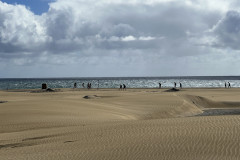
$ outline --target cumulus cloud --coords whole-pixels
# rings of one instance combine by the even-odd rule
[[[20,5],[9,5],[0,1],[0,39],[1,45],[6,46],[10,45],[10,46],[22,48],[22,50],[26,50],[30,49],[30,51],[33,46],[38,46],[43,43],[47,42],[49,39],[48,35],[46,33],[46,28],[45,28],[43,23],[41,23],[41,17],[39,17],[35,15],[29,10],[24,6]],[[3,53],[7,48],[5,47],[1,47]]]
[[[238,51],[240,17],[238,12],[229,10],[236,9],[237,1],[219,1],[215,0],[211,1],[189,0],[180,1],[174,0],[131,0],[127,1],[121,0],[91,0],[87,1],[81,0],[58,0],[49,4],[49,11],[40,15],[36,15],[23,5],[11,5],[0,1],[0,61],[10,65],[31,66],[38,64],[38,66],[49,65],[53,67],[57,65],[65,65],[69,70],[74,68],[86,66],[90,71],[94,70],[92,65],[107,70],[109,74],[113,74],[116,65],[125,69],[126,66],[134,70],[130,73],[137,73],[140,75],[146,75],[151,65],[158,69],[165,65],[171,65],[169,58],[174,59],[201,59],[201,56],[214,52],[220,54],[219,48],[229,47]],[[150,74],[156,75],[157,71],[153,73],[152,69]],[[126,73],[122,71],[122,76]],[[136,72],[137,68],[141,71]]]

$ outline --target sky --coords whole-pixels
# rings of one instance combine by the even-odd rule
[[[49,7],[48,3],[53,2],[55,1],[53,0],[1,0],[1,1],[6,3],[15,5],[16,4],[25,5],[27,9],[31,10],[33,13],[39,15],[43,13],[48,11]]]
[[[217,76],[240,75],[240,2],[237,0],[180,0],[87,0],[0,0],[0,78],[27,78],[50,77],[125,77],[129,76],[133,77],[138,76]]]

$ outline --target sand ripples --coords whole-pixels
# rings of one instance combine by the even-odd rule
[[[11,102],[11,98],[5,97],[9,102],[0,105],[1,115],[9,115],[1,117],[0,150],[1,159],[63,159],[111,159],[122,160],[129,159],[133,160],[146,159],[176,159],[180,160],[205,159],[217,160],[222,159],[228,159],[237,160],[240,156],[240,117],[237,115],[213,116],[192,116],[203,112],[206,109],[210,110],[220,105],[221,109],[238,108],[239,103],[235,101],[220,101],[221,97],[212,98],[208,95],[204,96],[202,92],[198,93],[194,92],[185,92],[181,91],[177,93],[163,92],[158,91],[154,92],[133,90],[125,92],[99,91],[91,95],[86,91],[92,98],[84,99],[86,92],[59,92],[51,94],[51,98],[45,95],[49,93],[36,93],[44,95],[37,97],[34,92],[27,96],[22,93],[16,93],[19,97]],[[219,93],[212,92],[211,95],[215,94],[219,97]]]

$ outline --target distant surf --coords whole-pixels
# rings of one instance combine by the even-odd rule
[[[125,84],[129,88],[158,88],[160,82],[162,88],[170,88],[174,87],[174,82],[176,82],[178,88],[180,83],[182,83],[183,88],[217,88],[224,87],[226,82],[231,84],[231,87],[240,87],[240,76],[192,76],[188,77],[114,77],[80,78],[4,78],[0,79],[0,89],[34,89],[41,88],[41,83],[47,83],[48,87],[53,88],[73,88],[74,83],[77,83],[77,88],[83,88],[83,82],[86,88],[87,83],[91,83],[93,88],[119,88],[119,84]]]

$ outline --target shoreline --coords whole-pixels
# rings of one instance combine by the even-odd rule
[[[240,89],[240,87],[233,87],[229,88],[219,87],[184,87],[182,88],[176,87],[176,89],[182,90],[182,91],[186,89],[186,90],[197,89],[227,89],[225,90],[234,89]],[[50,89],[65,90],[72,90],[70,89],[75,90],[118,90],[121,88],[93,88],[89,89],[85,88],[55,88],[49,87]],[[126,88],[128,91],[128,89],[131,90],[137,89],[138,90],[149,90],[156,89],[160,90],[167,89],[171,89],[175,87],[164,87],[160,88],[154,87],[156,88]],[[28,91],[35,90],[45,90],[47,89],[35,88],[28,88],[24,89],[0,89],[0,91],[6,91],[17,90],[15,91],[20,90],[26,91],[30,90]]]

